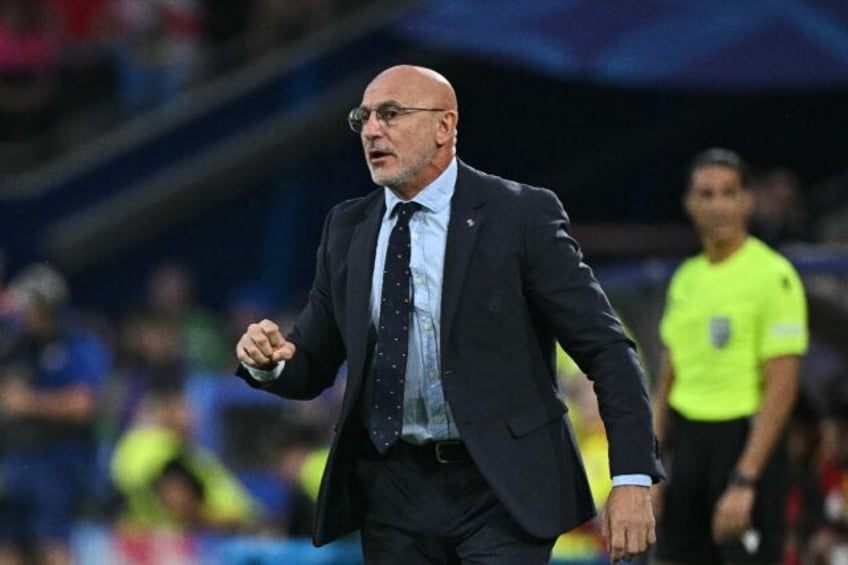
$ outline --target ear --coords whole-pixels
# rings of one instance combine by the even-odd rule
[[[436,134],[436,142],[438,146],[442,146],[452,141],[455,135],[458,122],[458,114],[456,110],[449,110],[444,113],[439,122]]]

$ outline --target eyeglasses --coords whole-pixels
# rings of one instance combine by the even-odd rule
[[[351,129],[356,133],[360,133],[370,118],[372,110],[376,114],[377,120],[386,127],[390,127],[398,116],[410,113],[424,111],[430,112],[445,111],[444,109],[438,108],[403,107],[392,104],[384,104],[373,110],[363,106],[357,107],[351,110],[348,115],[348,123]]]

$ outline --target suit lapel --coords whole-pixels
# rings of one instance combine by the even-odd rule
[[[450,334],[459,299],[477,236],[486,218],[482,208],[485,203],[481,190],[476,190],[474,171],[459,161],[459,170],[455,190],[451,204],[451,214],[448,227],[442,291],[441,336],[443,352],[445,342]]]
[[[361,366],[349,366],[349,385],[358,384],[364,370],[364,362],[367,357],[367,338],[371,321],[370,296],[377,237],[384,210],[383,199],[376,196],[363,211],[363,219],[353,230],[348,252],[347,302],[346,306],[349,330],[348,339],[348,359]]]

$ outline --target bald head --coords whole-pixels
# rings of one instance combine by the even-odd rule
[[[383,92],[390,92],[397,96],[404,96],[403,103],[424,107],[437,107],[446,110],[457,111],[457,101],[455,92],[451,84],[443,75],[429,68],[410,65],[398,65],[387,69],[378,74],[371,82],[366,89],[365,94],[378,95]]]
[[[458,116],[456,93],[446,78],[432,69],[409,65],[399,65],[384,70],[369,83],[364,92],[359,112],[366,117],[361,123],[361,138],[367,162],[374,182],[390,189],[405,199],[411,198],[426,187],[448,167],[455,156]]]

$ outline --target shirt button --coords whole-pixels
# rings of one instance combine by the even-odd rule
[[[420,238],[418,237],[420,237],[418,233],[415,233],[411,234],[411,240],[416,241]]]
[[[416,277],[415,277],[414,281],[416,285],[422,285],[424,282],[424,277],[418,276]]]
[[[429,323],[426,323],[422,324],[422,329],[425,331],[429,331],[431,330],[431,326]]]
[[[445,417],[443,415],[439,414],[434,416],[434,421],[437,423],[442,423],[445,421]]]

